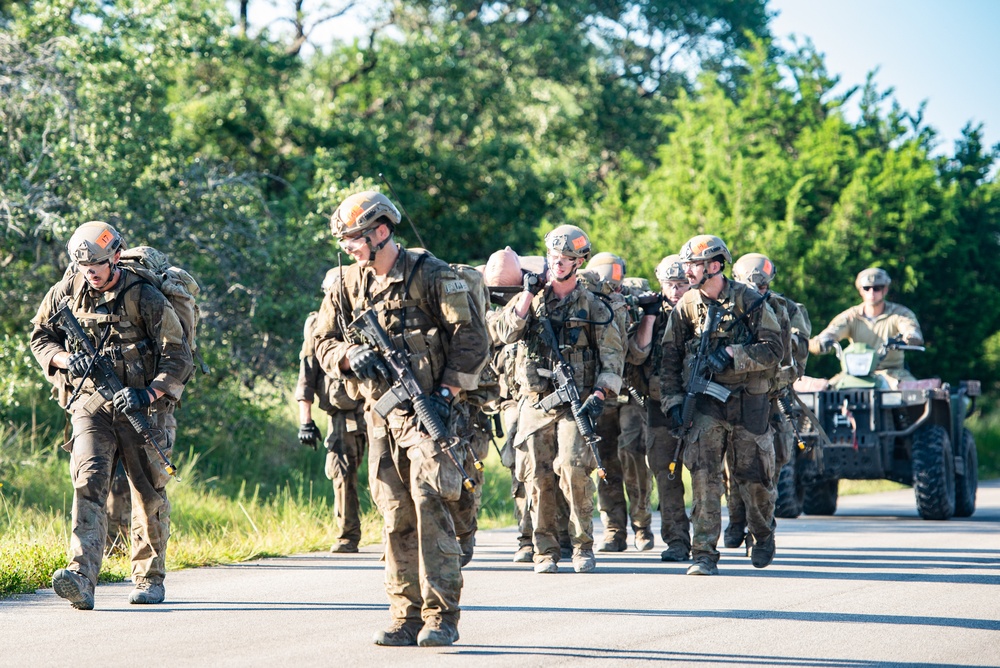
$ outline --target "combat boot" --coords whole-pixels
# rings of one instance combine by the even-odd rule
[[[654,536],[648,527],[641,527],[635,530],[634,545],[637,551],[647,551],[652,549],[654,545]]]
[[[75,609],[84,610],[92,610],[94,606],[94,597],[93,586],[87,578],[77,572],[66,569],[59,569],[52,575],[52,586],[57,595],[69,601]]]
[[[358,542],[347,539],[338,539],[330,548],[330,553],[359,553]]]
[[[606,552],[624,552],[627,548],[627,538],[619,532],[613,533],[606,533],[597,551]]]
[[[575,573],[589,573],[596,569],[596,560],[592,549],[574,549],[574,553],[572,559]]]
[[[426,620],[417,637],[417,644],[421,647],[426,647],[449,646],[459,640],[459,633],[455,624],[438,616],[434,616]]]
[[[681,562],[689,560],[689,550],[682,542],[673,542],[668,545],[668,548],[661,553],[661,561],[668,562]]]
[[[533,546],[530,544],[519,546],[513,558],[513,562],[518,563],[532,563],[534,555]]]
[[[422,622],[413,620],[394,620],[391,626],[385,630],[376,631],[373,635],[373,640],[374,644],[384,646],[413,646],[417,645],[417,636],[420,631],[422,626]]]
[[[558,567],[556,562],[550,555],[536,555],[535,557],[534,572],[541,574],[554,573],[558,572]]]
[[[129,604],[158,604],[163,602],[165,597],[165,589],[162,582],[153,582],[144,578],[136,578],[135,587],[129,596]]]
[[[746,537],[746,526],[745,522],[731,522],[725,529],[723,538],[725,548],[737,548],[744,544]]]
[[[755,541],[752,547],[751,554],[751,559],[752,565],[756,568],[766,568],[773,560],[775,552],[775,543],[774,534],[773,532],[761,540]]]
[[[718,575],[718,568],[716,564],[705,558],[700,558],[693,563],[687,570],[686,575]]]

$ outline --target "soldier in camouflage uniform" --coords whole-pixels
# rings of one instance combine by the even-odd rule
[[[596,465],[595,458],[583,439],[567,404],[561,404],[549,412],[534,406],[553,391],[551,377],[554,355],[544,340],[543,319],[550,321],[564,358],[573,369],[584,412],[595,418],[601,414],[607,396],[620,390],[625,347],[611,309],[578,282],[576,274],[590,252],[590,241],[580,228],[564,224],[546,235],[548,270],[544,277],[529,273],[525,278],[525,290],[505,307],[494,325],[500,344],[518,343],[517,377],[520,400],[516,444],[525,443],[533,532],[535,571],[539,573],[557,573],[560,550],[558,538],[556,496],[561,492],[568,502],[574,571],[591,572],[596,564],[593,553],[593,503],[594,483],[590,476]]]
[[[763,295],[776,314],[781,328],[784,353],[778,372],[773,379],[770,393],[771,403],[771,426],[774,431],[775,465],[773,480],[776,486],[781,468],[790,461],[794,444],[794,429],[782,415],[778,405],[779,397],[787,397],[793,383],[804,371],[808,355],[808,340],[811,326],[805,307],[779,293],[769,290],[776,273],[775,266],[767,256],[755,252],[740,257],[733,265],[733,277],[735,281],[748,285]],[[729,523],[724,532],[724,546],[734,548],[751,539],[746,532],[746,509],[743,501],[744,495],[731,490],[727,495]]]
[[[155,286],[118,264],[125,244],[119,232],[104,222],[94,221],[82,224],[70,239],[67,251],[79,269],[51,287],[32,322],[31,350],[65,405],[79,379],[86,375],[90,361],[85,353],[68,351],[65,333],[49,324],[50,317],[65,304],[69,306],[99,351],[111,359],[124,388],[107,402],[88,376],[74,403],[69,408],[73,430],[70,468],[74,489],[69,565],[53,574],[53,588],[77,609],[92,609],[107,533],[106,503],[112,474],[119,458],[124,462],[132,494],[132,577],[135,587],[128,598],[131,604],[155,604],[164,600],[165,554],[168,540],[170,506],[165,489],[169,477],[156,454],[128,422],[126,412],[144,413],[161,448],[168,454],[174,443],[176,422],[172,413],[193,370],[192,354],[181,323],[167,298]]]
[[[613,401],[609,402],[597,422],[596,431],[601,438],[599,451],[606,474],[605,483],[598,486],[598,504],[605,530],[604,536],[598,546],[598,552],[620,552],[627,549],[628,521],[630,515],[637,550],[644,551],[652,548],[650,496],[652,482],[645,459],[642,406],[624,389]],[[624,375],[634,375],[633,357],[646,351],[636,351],[634,335],[638,329],[642,313],[635,308],[631,293],[623,290],[626,271],[626,261],[612,253],[604,252],[595,255],[587,264],[580,277],[588,289],[610,296],[619,328],[626,338],[627,352]]]
[[[835,317],[825,329],[809,341],[809,353],[822,354],[832,351],[834,343],[846,338],[853,342],[865,343],[877,350],[890,339],[897,338],[907,345],[923,345],[923,339],[920,326],[913,311],[899,304],[885,300],[891,281],[887,272],[879,267],[862,270],[857,276],[855,285],[862,299],[862,304],[850,308]],[[896,388],[900,380],[916,380],[905,366],[903,350],[889,350],[876,369],[876,373],[885,377],[891,388]]]
[[[380,354],[349,331],[347,323],[371,308],[398,350],[404,351],[421,389],[429,396],[432,408],[453,431],[452,404],[463,392],[477,389],[482,368],[488,360],[489,346],[485,325],[470,295],[469,285],[450,266],[426,252],[414,252],[394,243],[394,230],[401,220],[397,208],[382,194],[370,190],[346,198],[331,217],[331,229],[345,251],[356,261],[343,270],[342,290],[331,290],[324,299],[316,325],[316,354],[325,373],[334,377],[358,378],[365,401],[369,443],[369,475],[372,497],[384,517],[385,583],[393,622],[387,630],[376,632],[372,641],[381,645],[447,646],[458,640],[459,602],[463,580],[460,565],[461,556],[451,506],[461,498],[462,478],[457,467],[418,422],[407,401],[381,416],[373,407],[389,388],[383,378],[388,372]]]
[[[332,377],[324,373],[315,355],[314,330],[318,314],[314,312],[307,317],[304,328],[304,339],[300,354],[300,367],[295,397],[299,407],[300,425],[298,436],[301,443],[315,448],[322,435],[312,416],[312,407],[315,402],[328,416],[328,434],[324,442],[326,449],[325,475],[332,482],[335,498],[335,517],[341,531],[329,550],[334,553],[357,553],[362,534],[357,480],[359,467],[366,450],[365,425],[363,407],[351,394],[343,377]],[[323,284],[324,294],[339,287],[340,268],[333,268],[328,272]]]
[[[668,547],[661,554],[661,560],[671,562],[687,561],[691,548],[690,523],[685,507],[683,479],[680,468],[683,463],[683,452],[677,452],[677,441],[661,408],[659,367],[662,357],[662,338],[670,314],[679,300],[690,287],[679,255],[671,255],[662,259],[654,271],[661,286],[661,301],[651,313],[654,317],[651,336],[652,345],[648,355],[638,368],[639,389],[649,396],[646,407],[647,453],[649,466],[656,480],[661,518],[661,538]],[[671,473],[670,466],[672,461],[675,468]],[[673,462],[676,451],[679,459]]]
[[[673,427],[682,430],[685,440],[684,462],[691,473],[693,498],[692,515],[692,564],[687,571],[689,575],[717,575],[719,554],[716,547],[721,530],[722,462],[724,453],[732,480],[744,495],[749,528],[755,542],[751,557],[754,567],[764,567],[772,561],[775,547],[773,509],[775,500],[773,432],[769,424],[770,412],[769,389],[783,354],[780,326],[773,310],[757,292],[725,278],[721,271],[732,258],[724,242],[716,236],[699,235],[686,242],[680,253],[691,288],[681,299],[670,316],[662,338],[661,387],[661,407]],[[691,423],[684,424],[682,409],[710,305],[723,309],[721,323],[710,333],[711,347],[704,362],[714,381],[732,393],[724,403],[706,394],[697,394]]]

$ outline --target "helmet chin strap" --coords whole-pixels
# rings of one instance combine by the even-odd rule
[[[365,235],[364,237],[366,245],[369,251],[369,256],[366,262],[369,265],[374,263],[377,253],[388,244],[392,237],[391,235],[386,237],[383,241],[373,246],[370,235]]]
[[[691,286],[692,289],[699,289],[710,279],[723,273],[721,267],[719,272],[711,273],[707,270],[707,266],[710,261],[706,260],[701,263],[705,268],[705,272],[701,280],[697,283]]]

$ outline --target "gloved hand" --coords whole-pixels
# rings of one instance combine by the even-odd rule
[[[530,272],[526,272],[523,277],[523,289],[533,295],[537,295],[544,287],[544,283],[541,275]]]
[[[835,341],[827,337],[821,337],[817,339],[818,348],[821,355],[829,352],[833,348]]]
[[[80,378],[84,376],[90,363],[90,357],[85,353],[80,351],[70,355],[67,361],[67,368],[71,377],[76,378]]]
[[[384,364],[378,354],[368,344],[361,344],[350,349],[347,354],[348,362],[352,371],[359,379],[366,380],[377,381],[380,374],[388,377],[388,372]]]
[[[649,291],[638,296],[638,303],[642,311],[644,316],[654,316],[658,314],[662,308],[662,295]]]
[[[901,334],[897,334],[897,335],[890,338],[886,341],[886,347],[889,348],[893,348],[893,347],[906,344],[906,340],[904,338]]]
[[[669,415],[668,417],[671,429],[677,429],[683,426],[683,412],[681,403],[673,406],[669,410]]]
[[[706,361],[713,373],[721,373],[731,365],[733,361],[733,357],[727,352],[724,346],[721,346],[711,353],[710,353]]]
[[[132,413],[143,409],[149,406],[151,402],[151,397],[148,388],[144,389],[138,389],[130,387],[125,387],[113,396],[113,404],[116,409],[121,412]]]
[[[444,425],[447,426],[451,415],[451,405],[449,401],[439,393],[435,392],[429,395],[431,409],[438,415]]]
[[[596,393],[592,393],[581,406],[580,410],[580,414],[589,414],[596,420],[603,412],[605,405],[605,399],[600,397]]]
[[[314,421],[311,420],[307,423],[302,423],[298,432],[298,439],[301,444],[310,446],[316,451],[318,441],[322,439],[322,435]]]

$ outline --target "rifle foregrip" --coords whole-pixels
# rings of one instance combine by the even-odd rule
[[[439,443],[446,441],[448,437],[443,424],[439,416],[430,405],[430,401],[425,393],[411,399],[415,411],[421,424],[433,440]]]

